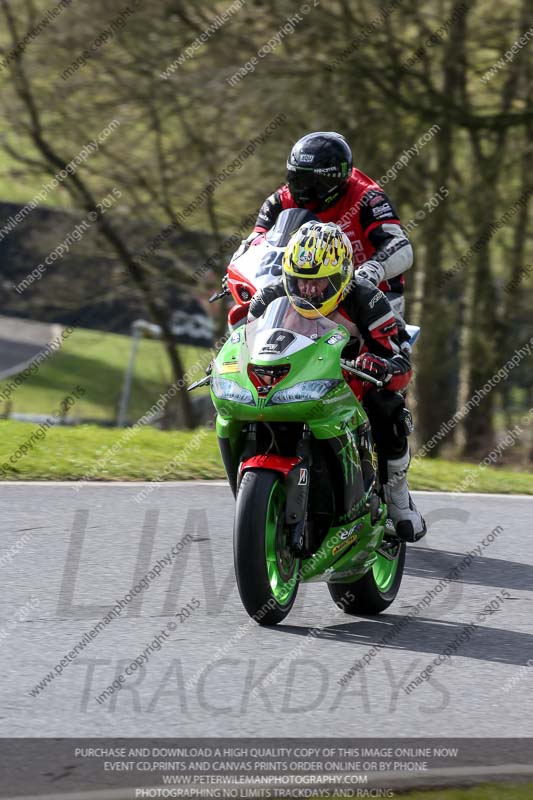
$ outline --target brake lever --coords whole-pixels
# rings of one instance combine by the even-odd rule
[[[221,299],[226,296],[230,294],[229,288],[228,290],[227,288],[222,291],[214,294],[209,298],[208,302],[211,303]]]
[[[371,376],[364,372],[353,367],[349,366],[348,362],[341,359],[341,367],[346,371],[358,377],[362,380],[371,383],[377,387],[381,389],[384,385],[383,382]]]

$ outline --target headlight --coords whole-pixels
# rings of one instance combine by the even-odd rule
[[[242,387],[235,381],[217,377],[212,379],[211,384],[212,391],[217,398],[245,404],[255,405],[251,391]]]
[[[313,380],[297,384],[292,387],[280,390],[274,393],[267,404],[280,404],[313,400],[319,400],[342,381],[338,380]]]

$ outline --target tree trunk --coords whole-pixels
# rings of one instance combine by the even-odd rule
[[[477,249],[474,257],[471,281],[467,295],[468,301],[467,321],[462,362],[465,366],[461,400],[463,404],[486,386],[485,393],[479,404],[473,406],[462,424],[462,454],[467,457],[480,458],[492,449],[495,435],[494,424],[496,392],[488,382],[502,364],[500,360],[501,350],[499,345],[503,337],[498,312],[498,294],[492,267],[493,239],[498,235],[499,228],[491,229],[495,222],[495,201],[498,197],[499,180],[504,162],[508,133],[506,129],[500,130],[487,141],[476,128],[469,131],[476,174],[479,179],[478,191],[473,191],[470,209],[476,223],[474,237]],[[501,103],[501,114],[507,114],[519,85],[520,63],[517,59],[509,68]],[[523,4],[522,17],[527,17],[527,4]]]
[[[154,321],[161,328],[164,347],[170,362],[174,383],[183,383],[184,368],[173,337],[168,312],[163,302],[156,296],[151,287],[149,278],[144,269],[131,253],[123,237],[108,218],[103,218],[97,210],[97,202],[88,185],[80,176],[79,172],[69,174],[64,184],[75,199],[79,200],[86,211],[96,213],[98,227],[101,233],[113,249],[144,298],[149,311]],[[11,73],[15,90],[27,110],[29,118],[29,134],[34,144],[49,166],[51,177],[68,165],[68,160],[61,156],[46,137],[39,110],[30,81],[25,72],[23,53],[11,64]],[[184,387],[177,393],[177,403],[180,419],[184,426],[190,428],[194,427],[192,401]],[[6,0],[0,0],[14,48],[19,40],[14,19]]]
[[[444,272],[444,255],[446,240],[447,202],[454,202],[451,198],[440,203],[430,216],[425,227],[427,246],[427,262],[420,290],[423,298],[420,319],[422,331],[417,358],[417,418],[418,440],[421,445],[425,444],[453,414],[455,409],[455,392],[450,390],[457,382],[457,360],[453,337],[453,305],[446,302],[447,289],[443,286]],[[464,16],[454,24],[446,50],[444,69],[444,94],[451,100],[456,99],[464,82],[464,61],[463,56],[465,35]],[[453,126],[443,118],[441,128],[436,137],[437,158],[436,189],[449,185],[454,167],[454,139]],[[444,436],[428,454],[436,456],[445,440]]]

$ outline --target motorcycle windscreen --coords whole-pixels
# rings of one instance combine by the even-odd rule
[[[246,339],[251,360],[275,360],[289,356],[307,347],[315,346],[318,339],[333,330],[339,328],[337,324],[320,315],[313,319],[309,319],[303,316],[294,309],[287,297],[281,297],[269,304],[261,317],[248,323],[246,327]]]
[[[319,218],[309,210],[302,208],[286,209],[279,214],[273,227],[267,231],[266,236],[267,241],[272,245],[277,247],[285,248],[294,233],[303,225],[308,222],[320,222]]]

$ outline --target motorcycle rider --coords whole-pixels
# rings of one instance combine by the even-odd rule
[[[351,336],[349,357],[356,354],[355,367],[387,385],[380,390],[353,377],[349,381],[351,388],[362,400],[370,421],[378,455],[379,468],[386,502],[398,536],[406,541],[417,541],[426,534],[426,524],[410,497],[406,476],[410,459],[407,437],[412,430],[411,419],[401,392],[408,385],[411,375],[410,350],[404,328],[400,327],[385,294],[358,271],[354,274],[352,243],[339,226],[331,222],[310,222],[304,224],[292,237],[284,252],[281,279],[256,292],[250,303],[249,314],[252,318],[260,317],[270,302],[286,294],[295,310],[306,317],[316,317],[319,313],[345,326]]]
[[[354,256],[354,263],[360,275],[368,279],[386,293],[396,315],[402,318],[404,313],[404,274],[413,264],[413,250],[408,238],[401,227],[399,218],[387,195],[375,181],[353,166],[352,152],[345,138],[337,132],[312,132],[300,138],[293,147],[287,162],[287,182],[266,199],[259,212],[254,230],[237,251],[234,258],[242,253],[257,236],[270,230],[282,210],[298,207],[308,209],[325,222],[336,222],[350,239]]]

